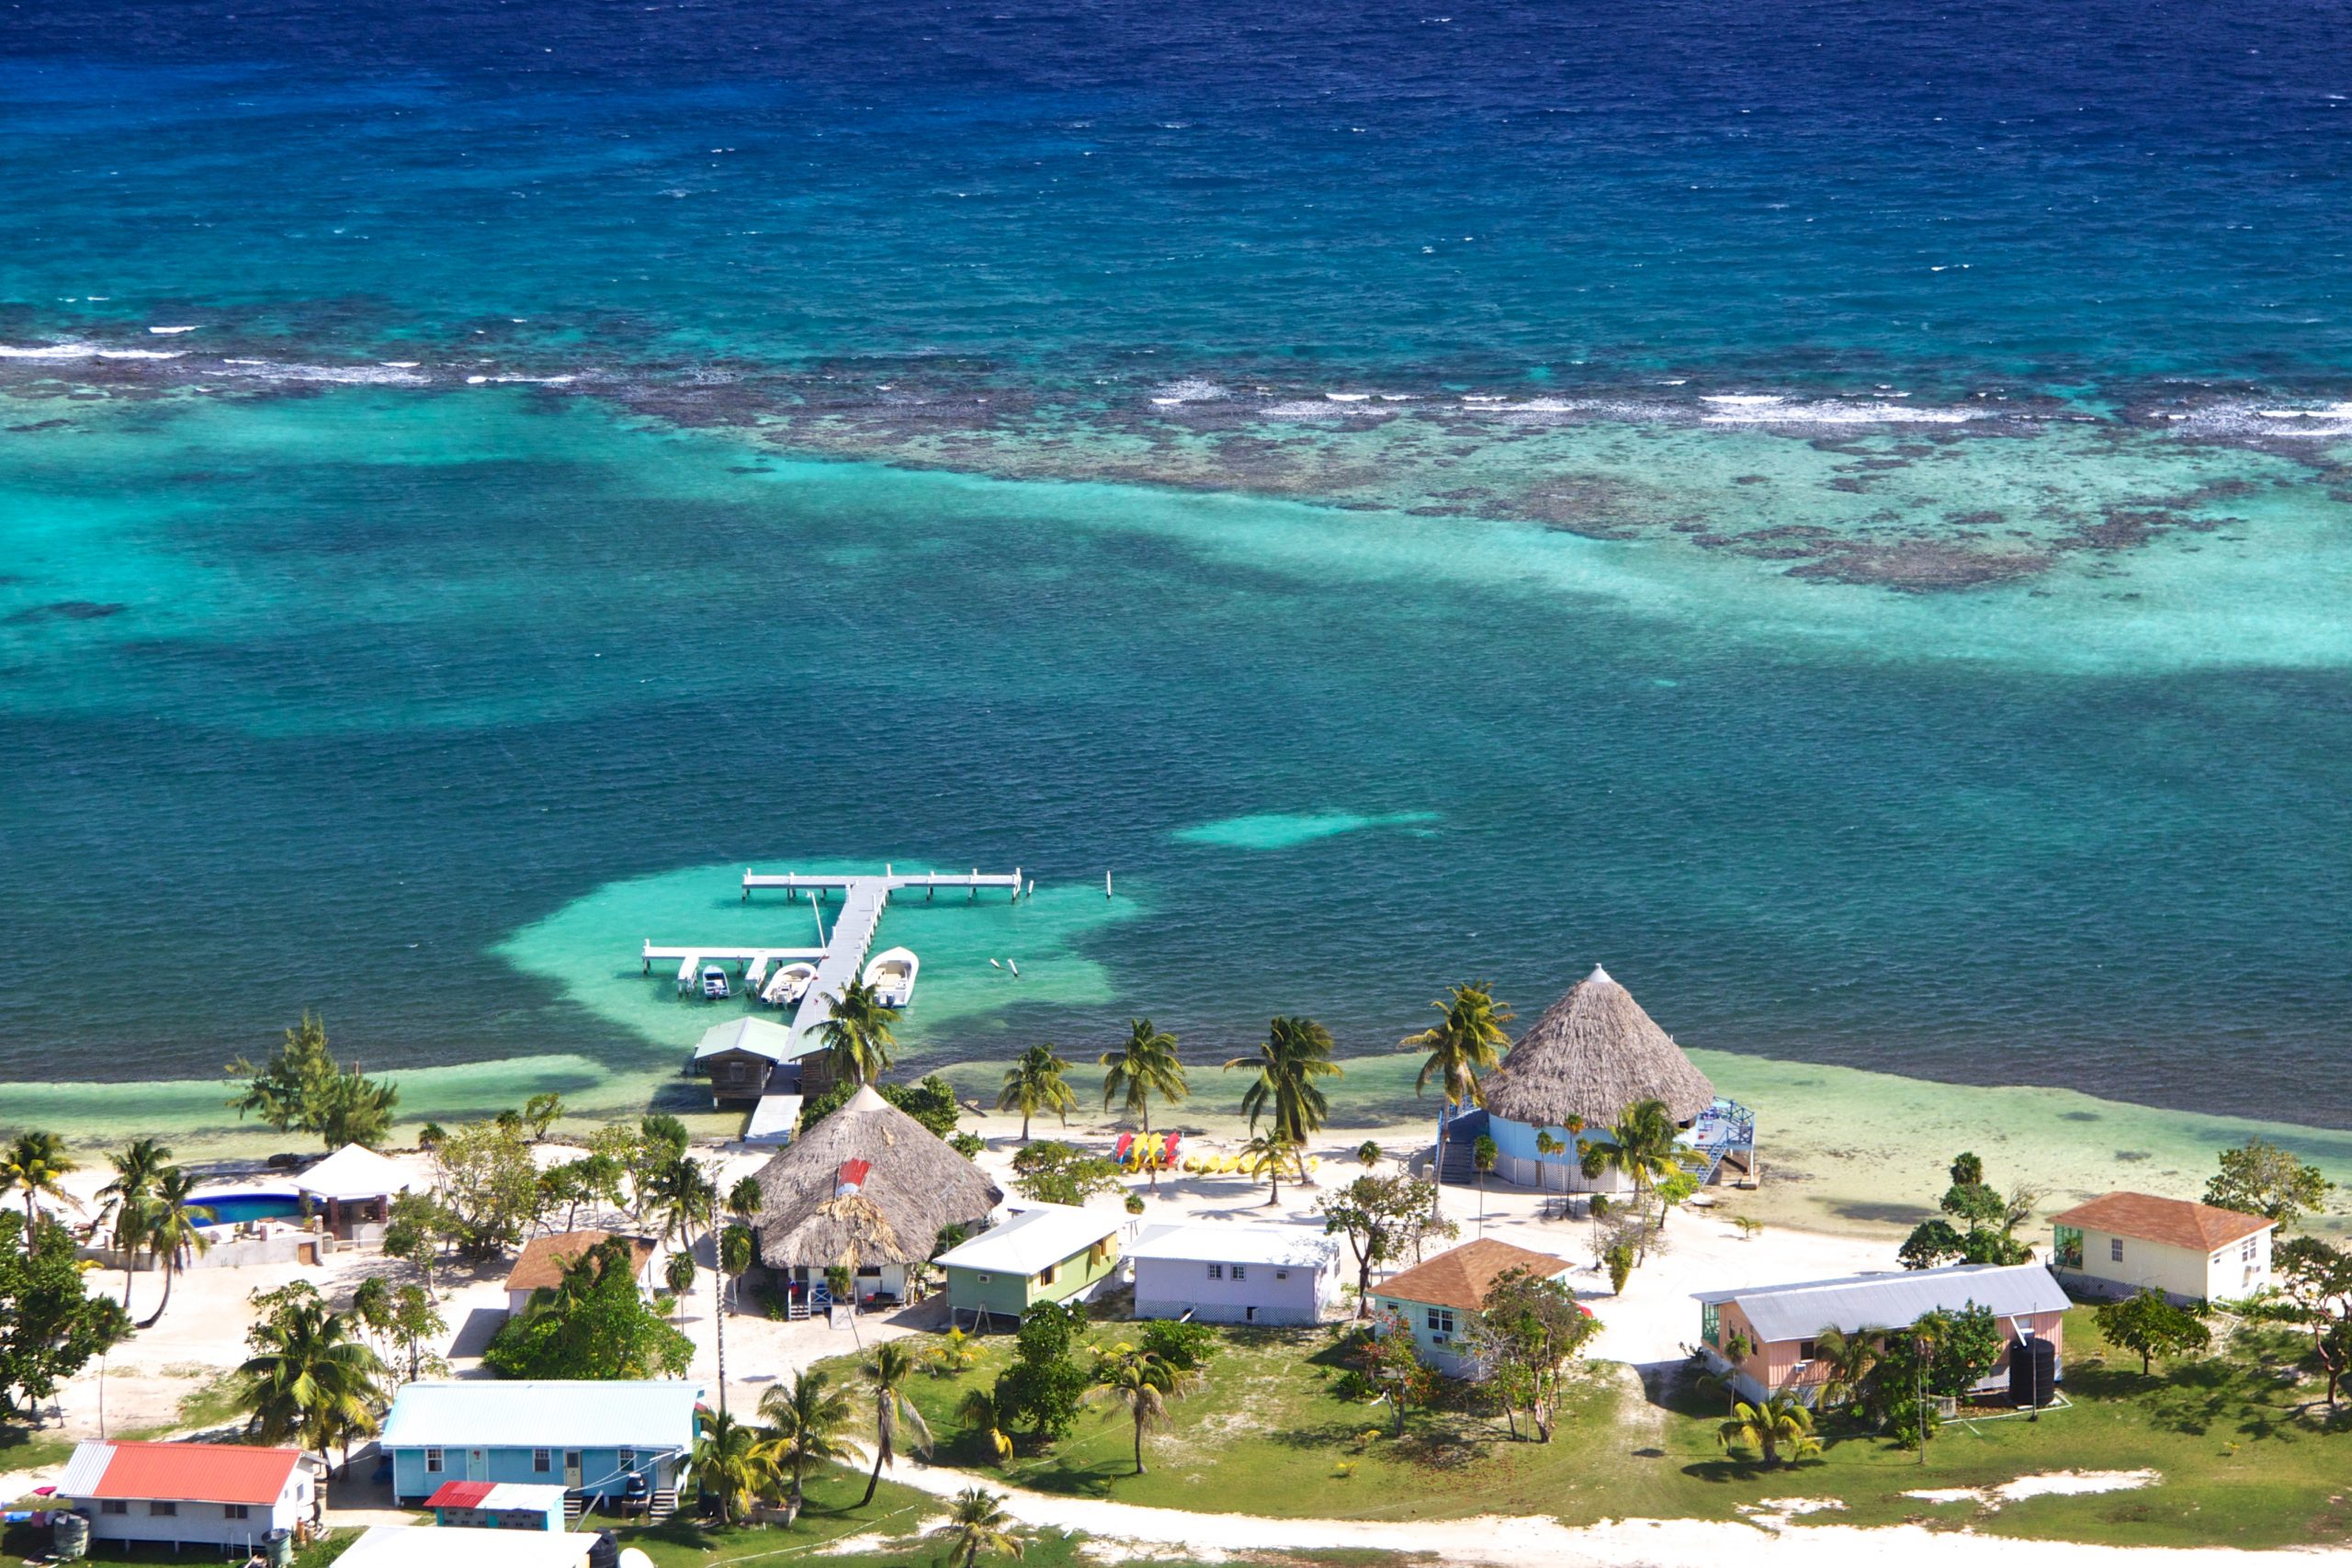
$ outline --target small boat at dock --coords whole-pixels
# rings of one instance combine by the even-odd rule
[[[760,999],[768,1006],[789,1007],[798,1003],[819,973],[814,965],[805,962],[797,962],[782,966],[760,993]]]
[[[919,960],[914,953],[903,947],[896,947],[880,953],[868,963],[864,972],[863,982],[875,988],[881,1005],[901,1010],[910,1004],[919,968]]]

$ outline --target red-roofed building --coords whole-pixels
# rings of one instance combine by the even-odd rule
[[[239,1550],[256,1548],[274,1529],[291,1531],[305,1521],[314,1521],[323,1504],[322,1486],[299,1450],[224,1444],[84,1440],[79,1444],[57,1487],[60,1500],[90,1518],[95,1540],[147,1541]]]
[[[2087,1295],[2123,1295],[2153,1287],[2177,1302],[2235,1300],[2250,1295],[2269,1284],[2270,1246],[2276,1227],[2267,1218],[2195,1201],[2115,1190],[2054,1216],[2051,1268],[2068,1288]]]
[[[425,1506],[434,1511],[436,1525],[450,1528],[555,1530],[565,1529],[565,1486],[483,1481],[452,1481],[444,1483],[425,1499]]]

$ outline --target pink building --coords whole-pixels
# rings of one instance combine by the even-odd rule
[[[2071,1303],[2045,1266],[2031,1263],[2011,1267],[1960,1266],[1701,1293],[1701,1351],[1712,1369],[1751,1401],[1787,1395],[1811,1404],[1828,1373],[1815,1358],[1815,1342],[1827,1329],[1849,1335],[1867,1330],[1898,1331],[1929,1313],[1981,1306],[1991,1309],[2012,1350],[2029,1339],[2044,1339],[2063,1355],[2063,1315]],[[2007,1351],[1999,1364],[1978,1383],[1979,1390],[2005,1389],[2010,1373]]]

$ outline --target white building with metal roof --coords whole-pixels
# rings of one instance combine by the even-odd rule
[[[1136,1318],[1182,1318],[1222,1324],[1301,1325],[1317,1323],[1338,1299],[1341,1272],[1340,1243],[1318,1227],[1207,1222],[1153,1226],[1128,1250],[1134,1271]]]

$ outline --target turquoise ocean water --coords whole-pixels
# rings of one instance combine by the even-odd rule
[[[1340,24],[1215,6],[1161,18],[1108,6],[779,17],[771,8],[285,4],[17,13],[0,39],[0,1084],[199,1078],[311,1006],[371,1066],[447,1069],[455,1099],[667,1067],[711,1015],[638,974],[638,942],[797,935],[807,911],[736,899],[743,865],[1023,866],[1034,905],[900,909],[885,931],[924,951],[915,1061],[1101,1038],[1140,1011],[1222,1056],[1279,1010],[1314,1013],[1355,1051],[1393,1042],[1448,980],[1487,976],[1527,1014],[1603,961],[1682,1039],[1715,1049],[2344,1127],[2351,985],[2341,914],[2352,891],[2352,312],[2346,297],[2344,21],[2323,6],[1793,7],[1743,20],[1707,7],[1369,9]]]

